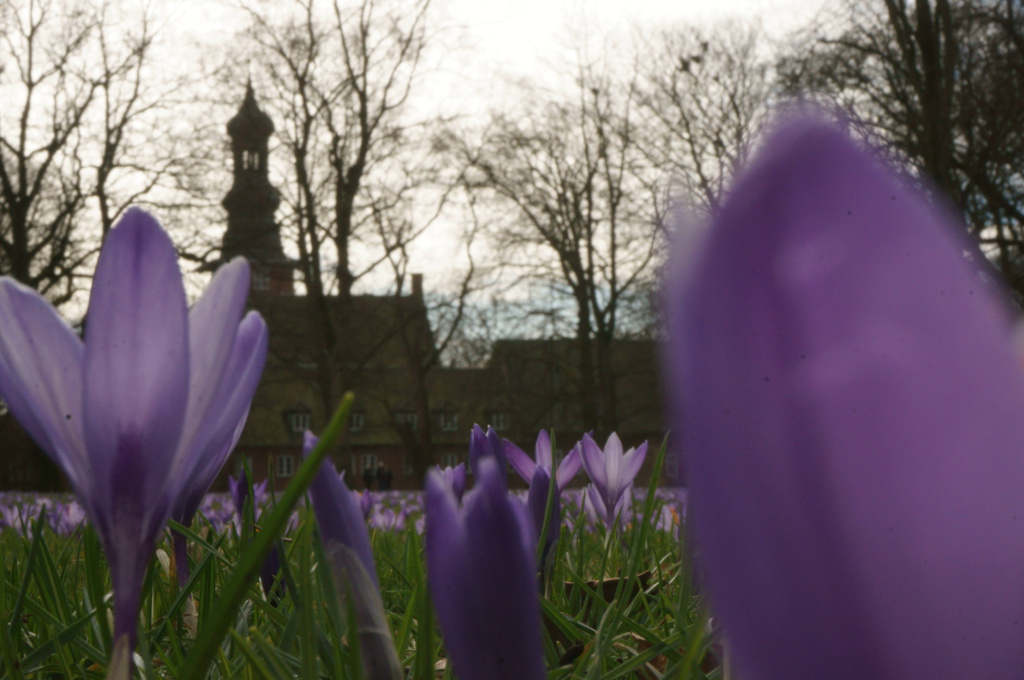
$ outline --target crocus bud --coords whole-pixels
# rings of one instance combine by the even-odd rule
[[[354,617],[362,667],[363,677],[378,680],[399,680],[402,676],[402,669],[399,663],[379,592],[379,585],[366,523],[356,497],[347,487],[328,457],[324,462],[309,488],[317,523],[329,561],[328,567],[341,599],[342,611],[350,607]],[[318,438],[308,431],[304,434],[304,455],[309,455],[318,442]]]
[[[446,467],[440,470],[442,476],[445,482],[455,495],[457,501],[460,503],[464,494],[466,485],[466,470],[465,463],[460,463],[454,467]]]
[[[436,470],[429,471],[426,483],[426,551],[429,588],[455,675],[460,680],[541,680],[546,677],[542,653],[540,610],[533,554],[535,541],[525,507],[507,493],[496,460],[486,457],[480,460],[476,487],[461,513],[453,493]]]
[[[486,432],[478,425],[474,425],[471,435],[469,454],[469,461],[471,470],[475,478],[479,479],[479,465],[481,460],[485,458],[493,458],[498,464],[498,468],[503,484],[507,489],[507,459],[500,439],[493,428],[489,426]]]

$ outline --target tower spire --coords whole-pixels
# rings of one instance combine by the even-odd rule
[[[227,123],[227,131],[230,137],[233,162],[233,185],[221,203],[229,215],[222,245],[222,259],[226,261],[240,255],[246,257],[252,266],[254,290],[267,290],[281,294],[293,294],[293,271],[296,264],[284,254],[275,214],[280,202],[280,195],[270,182],[268,172],[269,140],[274,131],[273,121],[258,105],[250,76],[247,82],[244,98],[236,115]]]

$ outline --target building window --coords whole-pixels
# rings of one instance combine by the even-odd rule
[[[458,413],[449,411],[443,411],[438,414],[438,423],[440,431],[450,432],[458,430]]]
[[[457,466],[460,462],[460,457],[458,453],[442,453],[442,461],[441,468],[453,468]]]
[[[307,430],[311,429],[311,414],[309,410],[301,409],[288,410],[284,414],[287,428],[290,434],[302,434]]]
[[[413,458],[411,454],[407,453],[403,457],[404,467],[404,473],[407,477],[415,474],[415,467],[413,464]]]
[[[349,420],[349,428],[350,432],[362,432],[365,427],[365,413],[358,411],[350,413]]]
[[[279,478],[290,478],[294,473],[294,456],[289,454],[287,455],[280,455],[276,457],[276,476]]]
[[[252,270],[252,286],[253,290],[262,291],[270,290],[270,276],[268,272],[260,270]]]
[[[243,153],[243,169],[250,170],[257,170],[259,167],[259,156],[258,152],[250,150],[245,150]]]
[[[368,468],[376,470],[378,461],[376,454],[366,453],[361,455],[361,470]]]
[[[418,420],[416,412],[411,410],[399,410],[394,412],[394,420],[397,425],[407,425],[412,429],[416,429]]]
[[[507,411],[494,411],[490,413],[489,423],[497,432],[508,430],[510,426],[510,417]]]

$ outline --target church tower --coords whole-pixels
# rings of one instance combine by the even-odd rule
[[[252,267],[252,287],[254,291],[262,291],[285,295],[294,295],[293,273],[296,263],[284,254],[275,214],[280,202],[280,194],[270,183],[268,173],[268,141],[274,130],[273,121],[258,107],[251,81],[247,85],[244,100],[237,113],[227,124],[233,158],[233,185],[221,203],[228,213],[227,227],[222,244],[222,260],[227,261],[239,255],[246,257]]]

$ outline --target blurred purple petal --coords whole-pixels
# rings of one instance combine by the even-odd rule
[[[676,432],[683,433],[692,517],[715,610],[723,623],[740,676],[762,678],[905,679],[1016,678],[1024,666],[1024,638],[1021,634],[1024,480],[1024,379],[997,301],[965,254],[982,261],[949,217],[907,187],[843,134],[818,121],[802,119],[783,126],[766,142],[752,166],[742,174],[708,233],[708,241],[694,269],[680,270],[667,298],[672,340],[666,348]]]
[[[453,468],[447,467],[440,471],[445,482],[455,495],[457,501],[461,503],[466,487],[466,470],[465,463],[460,463]]]
[[[368,489],[366,489],[359,494],[359,504],[364,520],[368,519],[375,504],[373,493]],[[356,493],[354,489],[352,493]]]

